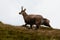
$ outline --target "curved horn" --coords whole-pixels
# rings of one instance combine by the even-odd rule
[[[23,10],[26,11],[26,9]]]
[[[23,10],[23,6],[21,6],[21,10]]]

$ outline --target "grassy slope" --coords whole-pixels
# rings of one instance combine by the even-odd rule
[[[41,27],[41,28],[37,30],[29,29],[24,28],[26,27],[15,26],[4,24],[0,22],[0,40],[60,40],[60,30],[56,29],[52,29],[44,27]]]

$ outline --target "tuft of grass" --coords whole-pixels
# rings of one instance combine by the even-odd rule
[[[5,24],[1,22],[0,23],[0,40],[60,40],[60,30],[58,29],[53,29],[45,27],[41,27],[37,30],[31,29],[27,29],[26,27],[20,26],[15,26],[7,24]]]

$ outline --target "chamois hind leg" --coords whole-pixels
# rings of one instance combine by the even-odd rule
[[[47,24],[46,22],[46,26],[51,27],[48,22]]]
[[[50,24],[49,23],[44,25],[48,26],[50,28],[52,28]]]
[[[49,28],[52,28],[50,24],[48,24]]]

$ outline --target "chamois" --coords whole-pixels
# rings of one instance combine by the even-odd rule
[[[24,11],[22,6],[21,8],[21,12],[19,12],[20,15],[21,13],[23,17],[25,22],[25,27],[28,23],[29,24],[31,29],[32,29],[32,25],[36,25],[36,29],[38,29],[40,25],[44,25],[50,27],[51,29],[50,23],[49,25],[50,22],[51,21],[46,18],[42,18],[44,17],[41,15],[29,15],[25,12],[26,10],[25,8]]]
[[[21,12],[19,12],[20,15],[21,13],[23,17],[25,22],[25,27],[28,23],[29,24],[31,29],[32,29],[32,25],[36,25],[36,29],[38,29],[42,22],[43,18],[43,16],[41,15],[28,15],[25,11],[27,10],[22,8],[24,7],[21,7]]]

